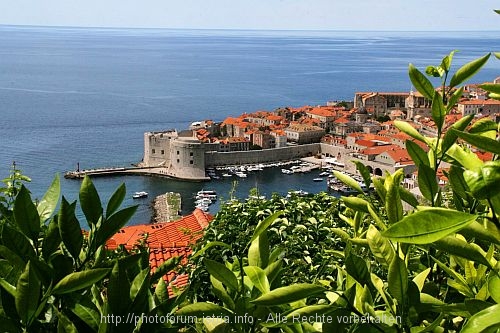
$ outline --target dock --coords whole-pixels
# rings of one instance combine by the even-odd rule
[[[169,192],[162,195],[156,197],[153,203],[153,212],[152,223],[168,222],[177,220],[181,218],[181,197],[180,193]]]
[[[75,171],[69,171],[64,174],[64,177],[68,179],[78,179],[83,178],[86,176],[111,176],[117,174],[133,174],[144,173],[153,168],[149,167],[137,167],[121,167],[99,168]]]

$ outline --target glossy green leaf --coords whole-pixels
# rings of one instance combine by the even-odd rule
[[[472,134],[465,132],[460,131],[453,129],[449,129],[454,131],[457,136],[476,147],[486,151],[491,152],[495,154],[500,154],[500,142],[478,134]]]
[[[420,191],[425,198],[433,203],[434,203],[438,189],[438,185],[436,175],[433,169],[426,165],[423,164],[418,167],[418,183]]]
[[[493,138],[495,138],[497,130],[498,124],[490,119],[491,118],[482,118],[477,121],[470,127],[469,132],[469,133],[474,134],[479,134],[487,132],[492,132],[494,133]]]
[[[464,82],[470,78],[479,71],[480,68],[484,66],[484,65],[488,60],[490,56],[490,52],[484,56],[480,58],[474,60],[464,65],[459,69],[455,73],[452,77],[449,83],[449,87],[454,87],[459,85]]]
[[[444,71],[449,72],[454,54],[458,51],[456,50],[454,50],[452,51],[442,59],[441,66],[442,67]]]
[[[40,299],[41,289],[41,281],[36,275],[29,261],[25,269],[17,282],[15,300],[16,309],[22,322],[27,325],[31,322],[32,318],[36,311],[38,306],[38,300]]]
[[[447,130],[444,136],[442,143],[442,150],[443,154],[455,143],[458,136],[453,131]],[[462,131],[468,126],[474,117],[474,115],[470,115],[463,117],[452,125],[451,128]],[[457,101],[460,98],[463,91],[463,86],[459,91],[454,92],[457,93]],[[452,99],[456,96],[453,94],[451,98],[450,97],[449,105],[451,105],[450,103],[457,103]],[[460,92],[460,96],[458,96],[458,92]],[[453,106],[449,107],[450,110]]]
[[[20,232],[5,224],[4,223],[2,230],[2,239],[3,245],[23,259],[25,263],[29,261],[29,259],[36,256],[35,251],[32,245],[26,236]]]
[[[425,71],[427,75],[435,77],[441,77],[443,76],[445,72],[443,68],[440,66],[428,66]]]
[[[462,97],[463,95],[464,87],[460,87],[460,88],[455,90],[451,95],[448,100],[446,106],[446,108],[448,112],[451,111]]]
[[[472,193],[476,199],[485,199],[494,197],[500,193],[500,161],[488,161],[477,171],[465,170],[463,176],[466,182]]]
[[[463,294],[468,297],[473,298],[475,297],[474,293],[463,276],[456,272],[452,269],[450,268],[444,263],[433,257],[432,258],[440,268],[453,278],[453,280],[452,281],[448,281],[448,284]],[[452,282],[454,283],[449,283]]]
[[[460,168],[456,166],[452,165],[448,173],[449,184],[450,184],[452,188],[461,198],[466,199],[468,198],[467,192],[471,192],[463,176],[463,169]]]
[[[355,190],[360,193],[363,194],[364,192],[358,182],[348,175],[344,173],[337,171],[333,171],[333,173],[337,179],[341,181],[341,182]]]
[[[369,213],[368,208],[369,203],[365,200],[364,199],[352,196],[351,197],[347,197],[341,196],[341,200],[345,205],[347,207],[359,212]]]
[[[126,187],[124,183],[122,183],[116,190],[111,197],[107,205],[106,212],[106,216],[108,217],[111,215],[119,208],[123,201],[125,197],[126,193]]]
[[[399,305],[403,305],[407,296],[406,296],[408,289],[408,274],[406,266],[403,260],[400,259],[399,256],[394,256],[392,261],[389,267],[388,276],[388,288],[391,295],[397,300]]]
[[[79,197],[82,210],[85,216],[90,227],[98,222],[102,215],[103,211],[101,204],[100,198],[96,189],[90,178],[86,175],[83,180],[80,188]]]
[[[138,207],[136,204],[135,206],[127,207],[115,213],[106,219],[96,233],[96,243],[97,247],[106,243],[106,241],[120,230],[130,219],[135,213]]]
[[[428,275],[430,273],[431,269],[430,267],[426,269],[417,274],[412,280],[418,288],[421,293]]]
[[[475,237],[474,238],[487,241],[493,244],[500,245],[500,230],[495,224],[490,221],[483,221],[483,223],[478,223],[480,222],[475,221],[459,231],[459,233],[469,238]]]
[[[408,190],[400,186],[398,189],[400,198],[411,206],[416,208],[419,204],[419,203],[415,195]]]
[[[61,239],[59,229],[58,220],[58,216],[54,216],[50,221],[48,225],[47,231],[42,244],[42,253],[43,257],[47,260],[50,256],[52,254],[58,249],[61,243]]]
[[[17,294],[16,287],[11,284],[3,278],[0,278],[0,287],[1,287],[10,295],[15,298]]]
[[[180,308],[174,315],[181,316],[192,316],[201,318],[203,317],[218,316],[222,317],[227,316],[232,316],[233,314],[232,312],[225,308],[215,304],[207,302],[199,302],[187,305]]]
[[[226,307],[233,311],[236,309],[235,304],[233,300],[230,295],[229,295],[221,282],[213,277],[214,276],[210,276],[210,280],[212,284],[212,292],[224,303]]]
[[[488,280],[488,291],[495,302],[496,302],[500,304],[500,277],[496,274],[491,274],[489,279]]]
[[[401,221],[391,226],[382,233],[383,236],[402,243],[426,244],[434,242],[459,230],[470,224],[477,219],[477,215],[470,214],[453,210],[442,208],[428,208],[430,209],[421,210],[407,216]]]
[[[267,235],[267,232],[264,232],[259,235],[259,237],[253,241],[250,245],[248,252],[248,261],[249,265],[253,266],[257,266],[261,268],[267,267],[269,260],[270,250],[269,243]]]
[[[401,168],[392,175],[387,175],[385,180],[384,185],[386,192],[385,203],[386,213],[390,224],[393,224],[399,221],[403,218],[403,209],[399,193],[399,189],[403,174]]]
[[[83,236],[81,228],[79,223],[75,215],[76,202],[69,204],[63,195],[60,210],[58,216],[58,223],[61,240],[72,256],[75,260],[79,258],[79,255],[82,247],[83,241]]]
[[[146,267],[137,274],[132,281],[129,293],[130,299],[132,301],[131,308],[130,308],[132,312],[137,312],[148,307],[149,296],[150,280],[150,268]]]
[[[278,277],[280,273],[282,268],[283,261],[281,258],[280,260],[273,262],[267,266],[264,270],[267,277],[269,283],[272,284],[274,280]]]
[[[257,266],[246,266],[243,268],[245,273],[250,279],[256,288],[263,294],[270,292],[270,286],[268,281],[266,275],[265,271],[261,268]]]
[[[169,300],[169,297],[167,285],[163,277],[162,277],[158,279],[158,282],[155,288],[154,295],[155,302],[157,306],[163,304]]]
[[[470,318],[462,328],[461,333],[466,333],[489,332],[494,332],[500,328],[500,315],[499,317],[500,309],[500,303],[495,305],[491,306],[484,310],[477,313]]]
[[[429,161],[427,154],[419,145],[414,142],[410,140],[406,140],[406,148],[413,161],[417,167],[422,164],[424,164],[428,166],[430,166]]]
[[[218,280],[234,291],[239,290],[238,286],[238,282],[235,274],[224,265],[215,261],[204,258],[203,262],[206,268],[210,275],[211,275]]]
[[[385,204],[386,192],[382,179],[378,177],[374,177],[372,180],[374,185],[374,187],[382,203]]]
[[[484,265],[488,267],[492,268],[490,264],[482,254],[473,246],[469,244],[465,241],[455,237],[451,236],[447,236],[433,243],[433,246],[438,249],[448,252],[450,254],[464,258]]]
[[[84,271],[71,273],[59,281],[54,287],[52,291],[53,294],[64,294],[83,289],[87,288],[91,286],[95,283],[102,280],[106,276],[107,276],[112,269],[104,268],[99,268],[95,269],[89,269]]]
[[[16,253],[5,246],[4,245],[0,245],[0,257],[5,259],[8,261],[9,265],[16,269],[20,271],[24,270],[27,261],[25,261],[18,255]],[[1,275],[4,276],[5,278],[5,275]]]
[[[434,121],[439,131],[440,130],[441,130],[444,123],[444,121],[447,111],[443,103],[442,97],[440,93],[436,91],[435,90],[432,103],[431,114]]]
[[[29,191],[22,185],[14,203],[14,215],[16,223],[20,230],[28,237],[33,240],[37,240],[39,235],[40,229],[40,218],[37,211],[36,207],[32,201]]]
[[[308,297],[316,296],[325,292],[324,287],[318,285],[305,283],[299,283],[275,289],[267,293],[252,301],[251,302],[257,305],[272,306],[290,303],[301,300]]]
[[[495,55],[499,60],[500,58],[500,53],[496,52],[495,51]],[[495,13],[500,14],[500,10],[494,10]]]
[[[414,87],[425,97],[430,100],[432,100],[434,93],[434,88],[432,84],[413,64],[409,64],[409,73],[410,79]]]
[[[230,250],[231,250],[231,246],[225,243],[218,241],[208,241],[204,247],[194,253],[190,258],[193,259],[204,254],[207,250],[213,247],[218,246],[224,247]]]
[[[249,242],[249,244],[255,240],[256,238],[260,236],[260,234],[267,230],[268,227],[273,223],[274,223],[277,218],[283,214],[283,212],[282,211],[278,211],[267,217],[256,226],[254,233],[252,237]]]
[[[107,298],[109,310],[110,313],[119,314],[123,314],[129,309],[131,302],[129,294],[130,293],[124,294],[124,291],[129,291],[131,284],[128,278],[124,263],[117,260],[114,265],[111,272],[108,285],[107,292]]]
[[[371,174],[368,168],[362,162],[354,160],[355,161],[351,161],[356,165],[356,168],[362,177],[366,188],[369,188],[371,184]]]
[[[37,205],[37,209],[40,219],[42,223],[46,221],[54,212],[57,206],[61,192],[60,189],[60,179],[58,173],[54,179],[50,186],[42,198]]]
[[[365,260],[359,256],[349,251],[347,252],[345,259],[345,265],[347,273],[358,282],[363,286],[371,283],[371,278]]]
[[[370,225],[367,232],[366,237],[371,251],[378,262],[387,267],[390,265],[395,254],[394,250],[391,245],[389,241],[385,238],[381,236],[381,234],[375,226]]]
[[[95,304],[91,300],[87,298],[82,298],[73,305],[70,309],[77,317],[90,327],[93,331],[97,332],[99,330],[99,326],[101,322],[101,315]]]
[[[472,153],[474,152],[464,150],[463,148],[456,144],[453,144],[447,152],[447,155],[456,161],[466,169],[474,171],[480,169],[483,163],[476,154]]]
[[[57,323],[57,333],[78,333],[78,330],[71,320],[63,313],[59,311],[53,306],[54,310],[57,315],[58,320]]]
[[[500,94],[500,84],[489,83],[485,83],[478,86],[480,87],[480,88],[493,93]]]

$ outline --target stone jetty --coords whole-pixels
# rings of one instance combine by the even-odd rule
[[[167,222],[177,220],[181,218],[181,197],[180,193],[169,192],[158,196],[154,199],[153,204],[153,210],[152,223],[156,223]]]

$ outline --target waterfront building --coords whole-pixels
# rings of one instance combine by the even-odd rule
[[[301,144],[320,142],[321,138],[326,134],[325,129],[318,126],[313,126],[305,124],[293,124],[285,129],[285,133],[289,141]]]
[[[500,101],[491,99],[486,100],[476,99],[474,100],[468,100],[459,102],[457,107],[458,111],[462,116],[473,115],[490,115],[496,113],[500,113]]]

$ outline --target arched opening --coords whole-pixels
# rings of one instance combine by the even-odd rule
[[[382,174],[383,174],[381,169],[380,168],[376,168],[375,171],[375,175],[378,176],[382,176]]]
[[[373,168],[370,166],[368,165],[366,166],[370,173],[371,174],[373,174]]]

